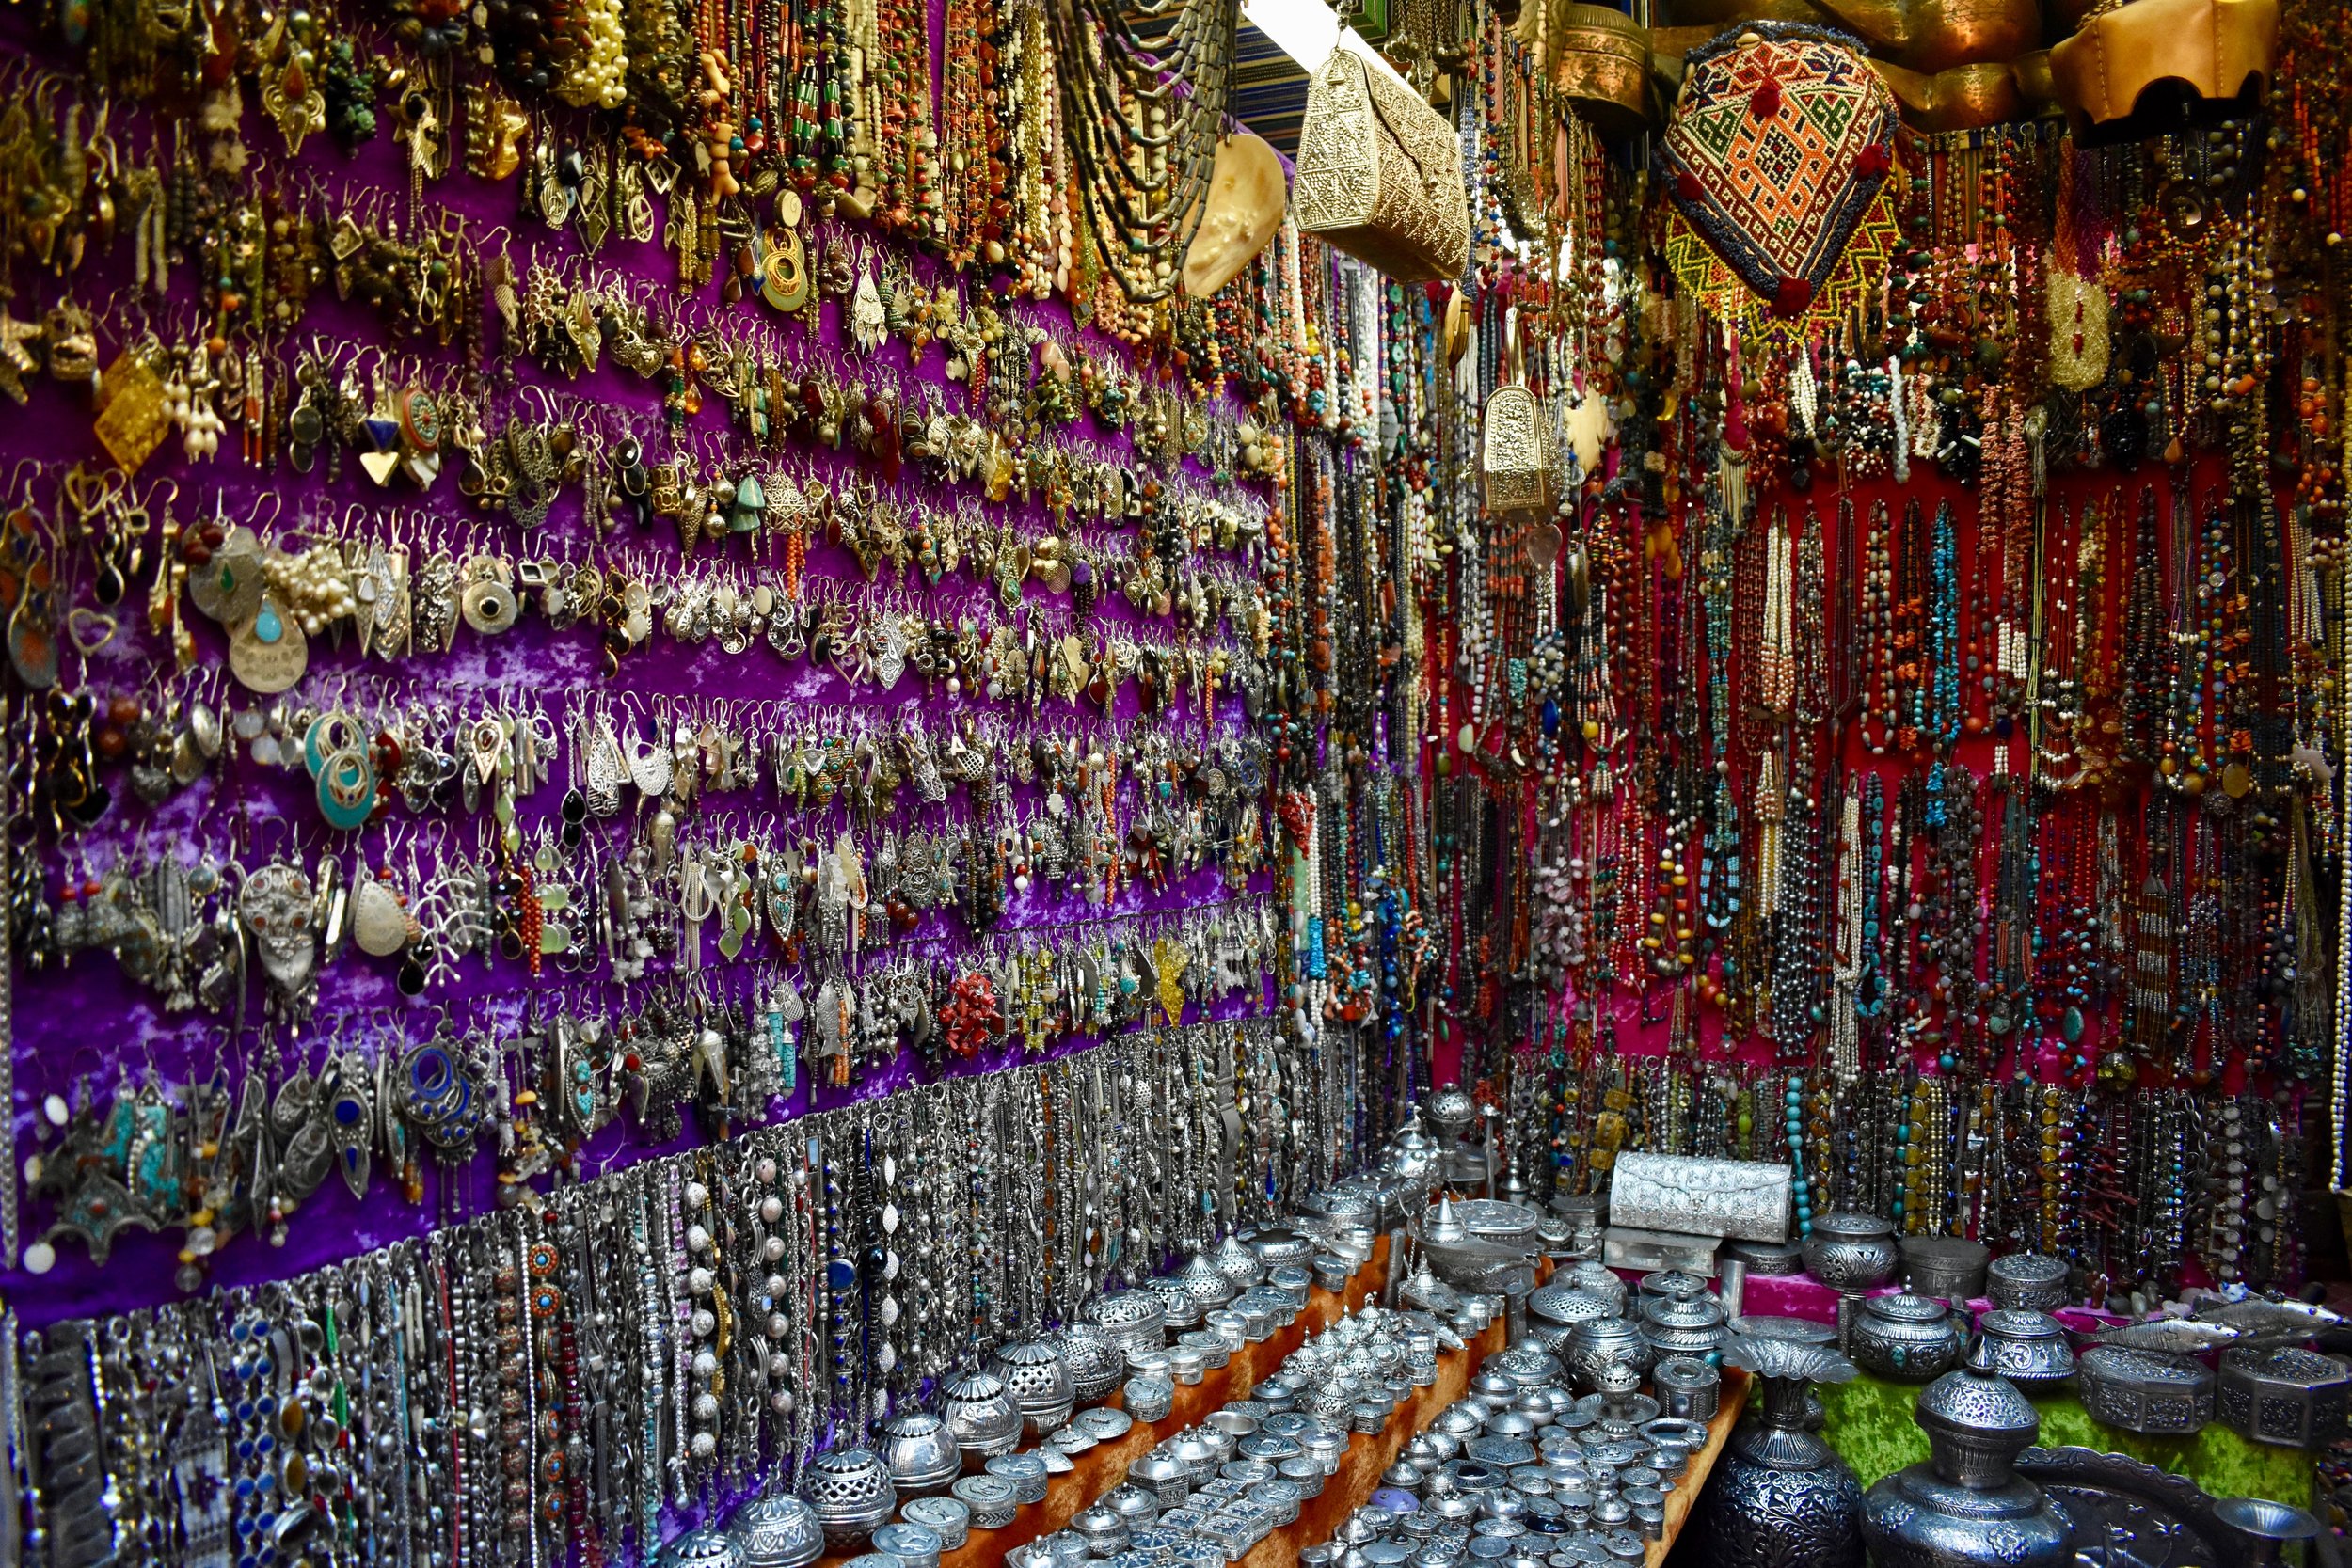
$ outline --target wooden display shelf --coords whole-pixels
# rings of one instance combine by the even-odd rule
[[[1661,1568],[1671,1551],[1746,1404],[1750,1380],[1749,1372],[1726,1366],[1723,1370],[1718,1414],[1708,1422],[1706,1447],[1692,1456],[1685,1472],[1666,1499],[1664,1511],[1664,1529],[1661,1538],[1647,1544],[1645,1568]]]
[[[1369,1263],[1351,1279],[1346,1294],[1312,1290],[1306,1307],[1291,1324],[1261,1343],[1248,1345],[1195,1386],[1178,1385],[1169,1414],[1158,1423],[1136,1423],[1123,1435],[1074,1456],[1071,1472],[1051,1477],[1044,1501],[1023,1508],[1011,1523],[998,1530],[974,1530],[962,1546],[941,1554],[941,1568],[996,1568],[1011,1551],[1065,1527],[1072,1516],[1123,1481],[1127,1466],[1165,1439],[1197,1424],[1231,1401],[1243,1399],[1310,1336],[1338,1321],[1350,1302],[1379,1293],[1387,1277],[1388,1240],[1382,1237]],[[1406,1445],[1447,1406],[1463,1397],[1484,1359],[1506,1348],[1504,1323],[1499,1319],[1457,1354],[1439,1355],[1437,1379],[1403,1403],[1379,1433],[1353,1433],[1340,1465],[1316,1497],[1303,1500],[1297,1519],[1272,1531],[1239,1560],[1241,1568],[1279,1568],[1295,1561],[1302,1547],[1329,1540],[1352,1513],[1367,1501]],[[1659,1568],[1671,1549],[1747,1401],[1748,1374],[1725,1368],[1719,1412],[1708,1426],[1708,1439],[1667,1499],[1664,1536],[1647,1546],[1646,1568]],[[839,1568],[847,1557],[828,1556],[818,1568]]]
[[[1009,1524],[997,1530],[974,1529],[963,1546],[942,1553],[940,1568],[995,1568],[1013,1549],[1064,1528],[1072,1516],[1123,1481],[1128,1465],[1164,1440],[1195,1425],[1232,1401],[1245,1398],[1312,1333],[1320,1332],[1343,1316],[1348,1305],[1379,1293],[1385,1285],[1389,1243],[1385,1235],[1376,1241],[1371,1259],[1352,1276],[1344,1293],[1311,1288],[1306,1307],[1291,1323],[1263,1341],[1247,1345],[1231,1355],[1225,1367],[1207,1370],[1197,1385],[1177,1384],[1169,1414],[1157,1423],[1136,1422],[1124,1435],[1075,1455],[1070,1472],[1050,1477],[1044,1501],[1023,1507]],[[818,1568],[836,1568],[850,1558],[828,1555]],[[1446,1360],[1461,1363],[1464,1357],[1440,1357],[1441,1383]],[[1375,1441],[1361,1436],[1352,1443],[1348,1461],[1353,1462],[1355,1444]],[[1105,1402],[1117,1406],[1123,1402],[1123,1391]]]

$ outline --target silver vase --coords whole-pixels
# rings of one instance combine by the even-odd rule
[[[1862,1488],[1851,1468],[1823,1440],[1804,1429],[1810,1386],[1816,1382],[1845,1382],[1856,1375],[1851,1361],[1825,1346],[1734,1337],[1723,1354],[1726,1363],[1744,1368],[1762,1379],[1764,1393],[1759,1408],[1743,1418],[1728,1441],[1699,1504],[1708,1522],[1705,1560],[1708,1568],[1862,1568],[1864,1559],[1860,1525]]]
[[[2066,1513],[2035,1483],[2017,1475],[2013,1463],[2039,1434],[2040,1416],[2015,1386],[2004,1378],[1962,1370],[1944,1375],[1920,1392],[1914,1414],[1931,1442],[1931,1459],[1879,1481],[1864,1501],[1863,1530],[1876,1568],[2058,1568],[2074,1561],[2074,1527]]]

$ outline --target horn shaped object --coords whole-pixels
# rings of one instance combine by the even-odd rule
[[[1279,230],[1287,209],[1287,183],[1279,155],[1259,136],[1246,133],[1223,138],[1217,149],[1202,217],[1186,252],[1183,275],[1184,291],[1193,298],[1207,298],[1243,270]]]

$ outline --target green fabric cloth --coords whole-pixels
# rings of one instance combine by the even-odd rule
[[[2122,1452],[2191,1480],[2212,1497],[2249,1496],[2310,1507],[2314,1475],[2312,1457],[2301,1451],[2247,1441],[2217,1419],[2187,1439],[2144,1436],[2096,1422],[2071,1391],[2034,1399],[2042,1421],[2039,1441],[2044,1447],[2074,1446]],[[1822,1436],[1851,1464],[1865,1485],[1928,1457],[1930,1445],[1912,1416],[1919,1386],[1861,1376],[1850,1384],[1820,1387],[1827,1418]]]

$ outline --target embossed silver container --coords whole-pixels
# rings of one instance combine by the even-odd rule
[[[941,1416],[915,1411],[894,1418],[882,1426],[877,1445],[898,1492],[907,1497],[944,1492],[961,1470],[961,1455],[954,1436]]]
[[[1080,1510],[1072,1516],[1067,1528],[1084,1543],[1089,1554],[1098,1558],[1111,1557],[1125,1549],[1129,1537],[1128,1521],[1100,1502]]]
[[[1628,1150],[1616,1157],[1610,1188],[1611,1223],[1617,1227],[1681,1234],[1779,1241],[1788,1234],[1791,1210],[1791,1172],[1787,1164]]]
[[[1813,1381],[1850,1381],[1855,1370],[1846,1358],[1824,1346],[1735,1338],[1724,1350],[1725,1362],[1746,1368],[1763,1380],[1763,1401],[1736,1426],[1696,1506],[1707,1515],[1705,1568],[1863,1568],[1863,1545],[1858,1526],[1863,1491],[1851,1466],[1804,1425]],[[1597,1522],[1603,1498],[1591,1505]]]
[[[800,1490],[822,1528],[828,1549],[835,1554],[852,1552],[864,1545],[874,1529],[888,1520],[898,1504],[889,1470],[878,1454],[861,1446],[830,1450],[818,1456],[804,1472]]]
[[[1193,1298],[1186,1283],[1173,1275],[1157,1275],[1144,1281],[1137,1289],[1151,1293],[1160,1299],[1163,1305],[1164,1329],[1173,1331],[1192,1326],[1199,1323],[1203,1309]]]
[[[1043,1501],[1049,1481],[1049,1473],[1045,1461],[1036,1453],[1011,1453],[992,1457],[986,1464],[985,1472],[1012,1485],[1017,1501],[1024,1505]]]
[[[727,1533],[743,1568],[805,1568],[824,1554],[827,1541],[820,1522],[807,1501],[788,1492],[773,1492],[755,1497],[738,1509],[727,1526]]]
[[[2194,1358],[2108,1345],[2094,1345],[2083,1350],[2076,1363],[2076,1394],[2092,1418],[2120,1429],[2151,1435],[2184,1436],[2195,1433],[2213,1418],[2216,1405],[2215,1373]]]
[[[1137,1422],[1155,1423],[1166,1418],[1172,1408],[1175,1387],[1173,1380],[1160,1375],[1145,1374],[1130,1377],[1121,1394],[1122,1406]]]
[[[659,1568],[743,1568],[739,1553],[727,1535],[716,1529],[707,1528],[690,1530],[668,1544],[658,1557]]]
[[[1979,1334],[1967,1355],[1968,1368],[1983,1374],[2004,1376],[2029,1392],[2052,1388],[2074,1378],[2075,1359],[2062,1324],[2048,1313],[2028,1309],[2001,1308],[1985,1313],[1979,1323]]]
[[[1944,1305],[1920,1295],[1896,1294],[1869,1298],[1852,1326],[1848,1353],[1857,1366],[1879,1376],[1904,1382],[1928,1382],[1954,1369],[1965,1355],[1966,1340],[1959,1323]]]
[[[876,1551],[908,1568],[937,1568],[945,1543],[935,1531],[923,1525],[900,1522],[882,1525],[874,1533],[872,1544]]]
[[[1037,1439],[1068,1422],[1074,1409],[1076,1394],[1071,1370],[1059,1345],[1048,1339],[1017,1340],[1000,1347],[991,1360],[989,1370],[1001,1380],[1021,1414],[1025,1433]]]
[[[1250,1341],[1250,1323],[1247,1315],[1229,1307],[1203,1314],[1203,1331],[1214,1334],[1223,1344],[1228,1355],[1240,1351]]]
[[[971,1511],[965,1503],[953,1496],[934,1496],[915,1498],[902,1505],[899,1515],[904,1521],[929,1528],[940,1538],[942,1551],[953,1551],[966,1543],[971,1523]]]
[[[1223,1307],[1243,1287],[1218,1267],[1215,1260],[1204,1252],[1197,1253],[1170,1275],[1181,1287],[1184,1294],[1200,1313]]]
[[[1725,1336],[1722,1306],[1711,1297],[1702,1296],[1673,1296],[1653,1300],[1645,1307],[1643,1331],[1655,1357],[1671,1355],[1705,1356],[1718,1349]]]
[[[1680,1269],[1662,1269],[1645,1274],[1637,1283],[1637,1298],[1644,1309],[1652,1302],[1667,1299],[1693,1299],[1707,1293],[1708,1282],[1705,1276]]]
[[[970,1528],[976,1529],[1000,1529],[1013,1521],[1022,1503],[1012,1482],[993,1474],[976,1474],[960,1478],[951,1489],[955,1497],[965,1504],[970,1513]]]
[[[1554,1281],[1532,1291],[1527,1299],[1526,1333],[1528,1339],[1554,1354],[1565,1357],[1570,1348],[1574,1327],[1579,1323],[1619,1316],[1617,1308],[1602,1296]]]
[[[1009,1451],[1018,1444],[1023,1433],[1023,1415],[1003,1380],[989,1370],[969,1372],[950,1380],[942,1393],[941,1416],[961,1454],[969,1463]]]
[[[1777,1243],[1736,1240],[1726,1243],[1722,1255],[1724,1259],[1741,1262],[1751,1277],[1778,1277],[1797,1275],[1804,1271],[1802,1244],[1793,1241]]]
[[[1669,1355],[1660,1358],[1651,1369],[1652,1385],[1662,1415],[1701,1421],[1711,1420],[1719,1408],[1721,1377],[1716,1368],[1701,1355]]]
[[[1261,1282],[1264,1276],[1266,1265],[1237,1234],[1228,1232],[1210,1251],[1209,1259],[1232,1283],[1236,1293]]]
[[[1057,1336],[1063,1361],[1068,1369],[1075,1403],[1087,1406],[1098,1403],[1117,1389],[1126,1370],[1125,1348],[1108,1332],[1097,1323],[1081,1322],[1068,1325]]]
[[[1906,1236],[1900,1240],[1901,1271],[1910,1293],[1959,1302],[1974,1299],[1982,1293],[1991,1254],[1984,1243],[1954,1236]]]
[[[1123,1482],[1103,1495],[1099,1501],[1124,1520],[1132,1530],[1152,1524],[1163,1510],[1155,1492],[1130,1482]]]
[[[1986,1270],[1986,1292],[1996,1307],[2054,1311],[2070,1301],[2069,1266],[2064,1259],[2045,1254],[2019,1253],[1994,1259]]]
[[[1164,1344],[1167,1321],[1166,1302],[1155,1292],[1137,1290],[1094,1298],[1083,1307],[1083,1315],[1108,1334],[1126,1355],[1161,1349]]]
[[[1273,1271],[1287,1266],[1307,1266],[1317,1249],[1313,1239],[1288,1227],[1276,1225],[1254,1228],[1245,1233],[1243,1239],[1267,1270],[1269,1279]]]
[[[2258,1348],[2234,1345],[2222,1353],[2218,1371],[2218,1407],[2221,1419],[2234,1431],[2252,1441],[2305,1449],[2318,1449],[2344,1434],[2347,1393],[2352,1390],[2352,1373],[2343,1361],[2298,1347]]]
[[[1564,1359],[1581,1383],[1589,1386],[1597,1384],[1603,1368],[1614,1362],[1629,1365],[1638,1372],[1646,1370],[1653,1359],[1651,1349],[1640,1327],[1622,1318],[1596,1319],[1575,1326]]]
[[[1127,1484],[1151,1492],[1163,1511],[1183,1507],[1192,1488],[1194,1475],[1189,1465],[1166,1453],[1155,1450],[1132,1462],[1127,1470]]]
[[[1876,1215],[1851,1212],[1835,1212],[1816,1218],[1802,1249],[1806,1270],[1816,1280],[1842,1292],[1867,1291],[1893,1277],[1901,1260],[1892,1223]]]
[[[1862,1527],[1875,1568],[2058,1568],[2074,1560],[2074,1525],[2067,1513],[2038,1485],[2015,1473],[2015,1460],[2039,1435],[2040,1418],[2032,1404],[2006,1379],[1962,1370],[1944,1375],[1920,1392],[1915,1417],[1929,1437],[1931,1458],[1879,1481],[1865,1497]]]
[[[1279,1291],[1292,1300],[1295,1309],[1303,1308],[1314,1286],[1311,1253],[1308,1260],[1300,1263],[1277,1265],[1269,1269],[1266,1289]]]
[[[1567,1374],[1565,1365],[1557,1355],[1532,1342],[1524,1342],[1488,1359],[1482,1370],[1494,1371],[1509,1379],[1518,1392],[1560,1386]]]

